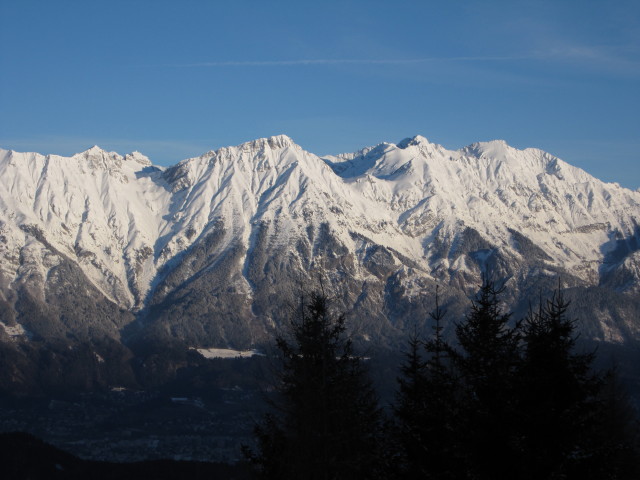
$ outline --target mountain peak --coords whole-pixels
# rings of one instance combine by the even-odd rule
[[[137,151],[132,152],[125,155],[125,161],[134,161],[142,165],[149,166],[153,165],[152,164],[152,163],[148,157],[141,153]]]
[[[72,156],[76,158],[95,159],[122,159],[122,156],[115,152],[110,152],[103,149],[97,145],[95,145],[85,150]]]
[[[97,145],[93,145],[93,146],[84,151],[83,151],[78,154],[89,154],[93,155],[103,153],[107,153],[107,152]]]
[[[512,147],[504,140],[500,139],[481,142],[476,142],[461,149],[462,152],[476,157],[485,156],[497,158],[503,157],[511,150],[517,150]]]
[[[275,135],[277,136],[266,137],[257,139],[238,145],[238,148],[245,149],[245,148],[252,149],[261,149],[265,148],[276,149],[291,147],[296,145],[292,139],[286,135]]]
[[[431,145],[428,139],[423,136],[419,135],[415,135],[414,137],[410,137],[406,138],[399,142],[396,146],[401,149],[405,149],[410,146],[427,145]]]
[[[95,170],[105,170],[111,172],[120,171],[123,163],[124,157],[115,152],[108,152],[96,145],[82,152],[75,154],[72,158],[80,160],[84,164]]]
[[[512,148],[505,140],[501,139],[493,139],[495,140],[475,142],[468,147],[475,147],[483,150],[501,148]]]

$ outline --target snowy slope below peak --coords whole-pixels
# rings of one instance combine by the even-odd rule
[[[159,234],[169,201],[169,196],[165,189],[157,186],[161,176],[161,169],[152,166],[147,158],[137,153],[122,156],[94,147],[70,158],[0,150],[0,229],[4,238],[2,268],[4,275],[13,281],[20,281],[20,252],[30,236],[37,238],[60,256],[77,262],[99,289],[120,305],[131,308],[140,300],[146,276],[153,276],[146,259]]]
[[[395,213],[398,224],[408,235],[423,237],[439,230],[444,234],[470,226],[496,245],[508,245],[508,229],[513,229],[527,236],[563,266],[573,267],[600,262],[612,231],[625,237],[634,235],[640,209],[640,195],[615,184],[607,184],[549,154],[537,149],[517,150],[500,141],[477,143],[456,151],[449,151],[418,136],[397,144],[381,144],[358,155],[326,159],[337,174],[356,185],[361,194],[372,201],[385,201]]]
[[[423,276],[453,281],[457,271],[472,279],[492,248],[502,248],[507,258],[522,258],[535,247],[537,257],[555,268],[565,269],[591,286],[601,283],[605,273],[623,268],[615,281],[621,290],[636,291],[627,285],[637,277],[637,256],[633,248],[620,255],[620,242],[635,238],[640,217],[640,193],[602,182],[549,154],[536,149],[517,150],[500,141],[477,143],[452,152],[419,136],[395,144],[386,143],[354,153],[321,158],[304,150],[283,135],[214,150],[166,169],[153,166],[147,157],[137,152],[123,156],[94,147],[69,158],[0,150],[0,288],[5,296],[24,285],[43,294],[50,270],[65,261],[75,262],[98,290],[123,309],[142,309],[159,284],[170,291],[216,265],[214,261],[192,258],[175,279],[171,275],[191,251],[206,243],[207,258],[223,258],[229,251],[240,252],[238,290],[252,296],[256,284],[248,271],[256,265],[254,252],[285,252],[306,269],[328,251],[321,243],[331,241],[336,250],[352,256],[350,273],[366,281],[379,275],[375,262],[386,262],[385,272],[418,272]]]

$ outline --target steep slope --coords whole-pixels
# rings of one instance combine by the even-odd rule
[[[175,195],[174,214],[178,231],[191,232],[197,239],[193,248],[186,250],[162,272],[150,299],[149,322],[193,343],[206,339],[235,344],[246,344],[264,336],[267,329],[283,319],[282,302],[295,290],[294,286],[320,273],[334,280],[347,276],[349,281],[366,277],[367,267],[358,260],[365,240],[390,245],[408,255],[420,254],[419,242],[403,235],[386,210],[373,207],[347,182],[338,177],[323,160],[304,151],[287,137],[279,136],[221,150],[182,162],[165,173]],[[174,236],[176,243],[167,243],[171,259],[179,249],[180,236]]]
[[[614,292],[616,301],[607,308],[598,308],[583,328],[590,338],[617,342],[640,337],[636,315],[640,301],[640,193],[602,182],[539,149],[517,150],[500,141],[474,144],[452,152],[419,136],[394,144],[386,143],[351,154],[320,158],[304,150],[284,135],[212,151],[165,169],[155,167],[141,154],[118,155],[95,148],[69,158],[0,151],[0,314],[6,338],[24,342],[29,335],[88,338],[95,336],[177,339],[191,346],[245,347],[261,341],[289,315],[285,303],[294,304],[301,287],[323,281],[326,288],[333,289],[340,307],[350,312],[361,337],[393,343],[407,324],[424,317],[435,283],[442,285],[453,316],[476,288],[484,271],[508,282],[511,306],[521,309],[514,301],[556,286],[558,277],[577,295],[589,288],[598,299]]]
[[[384,198],[396,215],[398,224],[407,235],[422,238],[428,256],[447,260],[436,248],[442,240],[455,233],[461,227],[474,229],[492,244],[517,250],[510,231],[515,230],[524,235],[545,252],[553,263],[569,269],[586,281],[596,280],[604,255],[617,248],[616,239],[633,238],[636,234],[640,198],[636,193],[612,184],[606,184],[538,149],[517,150],[500,141],[475,144],[453,153],[418,136],[395,145],[387,145],[347,161],[332,164],[337,173],[357,184],[363,196],[378,201]]]
[[[551,286],[551,279],[560,276],[564,283],[579,288],[601,288],[629,294],[621,302],[612,302],[611,310],[619,309],[612,317],[598,308],[589,326],[584,326],[590,337],[615,341],[638,336],[636,308],[638,279],[637,268],[640,198],[637,193],[613,184],[606,184],[553,156],[537,149],[517,150],[500,141],[473,144],[458,151],[449,151],[418,136],[397,144],[384,144],[353,154],[326,158],[336,173],[358,186],[362,195],[374,201],[384,199],[396,215],[395,220],[405,234],[420,239],[429,263],[429,272],[441,282],[467,290],[480,282],[480,273],[488,270],[498,279],[508,279],[512,299],[532,297]]]

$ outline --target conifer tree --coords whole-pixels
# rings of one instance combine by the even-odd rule
[[[568,304],[559,287],[550,300],[540,302],[537,311],[530,311],[524,323],[525,352],[521,372],[522,382],[521,407],[525,457],[523,459],[525,478],[537,479],[552,478],[616,478],[616,454],[628,448],[615,440],[615,433],[603,427],[607,421],[620,410],[616,396],[608,398],[604,394],[605,378],[591,369],[596,353],[576,353],[576,321],[567,317]]]
[[[461,379],[464,391],[460,427],[464,433],[464,449],[467,454],[470,477],[483,479],[516,478],[519,462],[519,441],[517,430],[516,388],[520,337],[517,328],[509,328],[510,314],[502,311],[499,297],[503,290],[485,277],[479,292],[465,321],[456,327],[457,338],[461,351],[453,351],[452,359]]]
[[[425,426],[427,421],[428,396],[430,393],[427,386],[427,379],[426,362],[423,357],[423,349],[424,345],[415,328],[408,342],[409,349],[405,354],[406,360],[401,366],[401,375],[398,379],[398,390],[396,396],[396,403],[393,408],[397,424],[396,435],[401,452],[399,469],[402,473],[403,478],[419,478],[426,475],[429,458],[429,452],[427,451]]]
[[[458,411],[457,384],[454,374],[447,361],[450,348],[442,336],[442,323],[445,313],[440,307],[438,292],[436,289],[435,308],[429,315],[434,333],[432,338],[425,342],[421,341],[415,332],[409,341],[409,350],[406,356],[406,362],[401,368],[402,376],[398,379],[399,387],[396,405],[394,409],[399,427],[400,442],[403,449],[403,473],[406,478],[423,478],[442,479],[457,478],[461,465],[458,447],[458,436],[461,432],[456,430]]]
[[[426,410],[428,390],[427,391],[426,363],[423,357],[423,344],[415,329],[408,343],[409,348],[405,355],[405,363],[401,365],[401,375],[398,379],[398,390],[394,407],[394,413],[396,417],[398,429],[397,434],[402,453],[402,467],[407,477],[414,477],[424,473],[423,463],[426,459],[426,447],[424,443],[422,428],[424,424],[424,418]]]
[[[289,336],[277,336],[276,345],[281,355],[282,371],[277,389],[279,396],[274,403],[275,409],[256,429],[258,451],[250,455],[263,478],[285,479],[362,479],[377,478],[382,456],[380,447],[381,435],[381,416],[376,397],[361,360],[354,352],[351,340],[345,336],[345,317],[330,314],[326,296],[314,292],[307,304],[302,304],[299,317],[292,322]]]

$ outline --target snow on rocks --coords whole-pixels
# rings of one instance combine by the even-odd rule
[[[299,239],[309,239],[309,227],[324,224],[343,247],[355,253],[363,239],[410,259],[426,275],[443,265],[437,245],[447,240],[453,242],[465,231],[474,230],[487,242],[520,253],[512,247],[511,230],[519,232],[547,254],[548,260],[594,283],[597,269],[584,267],[601,263],[609,248],[616,248],[616,238],[633,238],[640,220],[640,193],[603,182],[539,149],[517,150],[500,140],[476,143],[452,152],[418,135],[395,144],[385,143],[353,153],[321,158],[301,148],[283,134],[209,152],[168,168],[154,167],[149,159],[137,151],[123,156],[94,147],[68,158],[0,150],[0,271],[15,281],[27,271],[16,259],[28,253],[31,270],[45,276],[50,262],[43,252],[27,248],[25,236],[40,242],[48,251],[75,261],[98,289],[124,309],[141,309],[164,269],[194,245],[215,233],[221,234],[214,255],[240,244],[250,256],[258,228],[266,228],[268,241],[275,246],[295,245]],[[466,262],[452,257],[449,268],[468,268]],[[626,270],[635,271],[633,260],[627,259]]]

